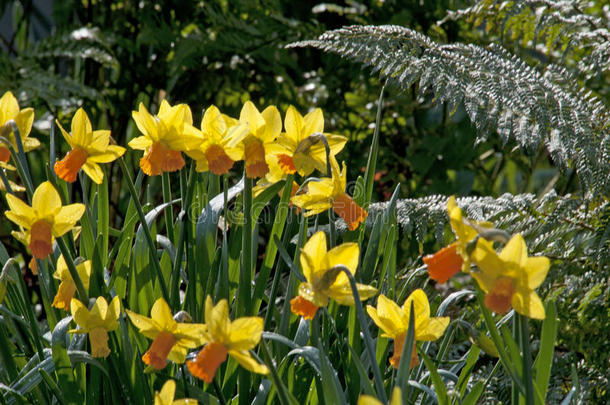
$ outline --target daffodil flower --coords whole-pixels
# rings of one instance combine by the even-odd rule
[[[318,308],[327,306],[330,298],[342,305],[354,305],[354,299],[349,279],[345,273],[338,266],[343,266],[349,270],[351,274],[355,274],[358,266],[359,254],[359,246],[355,243],[345,243],[335,247],[327,252],[326,234],[322,231],[318,231],[308,240],[301,251],[300,260],[302,270],[306,280],[299,285],[298,294],[291,302],[291,308],[292,312],[307,319],[313,319]],[[357,283],[357,288],[361,301],[376,295],[377,291],[374,287]]]
[[[199,148],[185,152],[197,162],[196,169],[198,172],[209,171],[218,175],[227,174],[235,162],[242,159],[243,151],[239,146],[248,132],[248,127],[235,119],[221,113],[217,107],[213,105],[205,110],[201,125],[201,129],[203,136],[203,141]]]
[[[305,193],[294,196],[291,200],[294,205],[305,210],[305,217],[318,214],[332,208],[336,214],[343,218],[350,230],[355,230],[361,222],[364,222],[368,214],[345,192],[346,186],[346,167],[343,163],[343,170],[340,171],[339,166],[335,158],[330,156],[332,178],[325,177],[318,181],[311,181],[307,183],[307,189]]]
[[[168,305],[164,299],[160,298],[153,304],[150,318],[138,314],[126,309],[126,312],[132,322],[139,330],[142,334],[153,341],[147,352],[142,357],[143,362],[156,370],[160,370],[166,367],[166,363],[168,359],[178,364],[184,363],[188,349],[196,348],[204,343],[203,334],[205,330],[205,325],[192,323],[180,323],[175,320]]]
[[[139,106],[139,111],[133,111],[132,116],[138,128],[143,135],[131,140],[128,145],[133,149],[146,151],[140,161],[140,167],[144,173],[150,176],[179,170],[186,164],[181,153],[199,148],[203,139],[201,132],[193,126],[192,113],[187,104],[180,104],[173,107],[164,99],[160,106],[158,115],[152,116],[141,102]]]
[[[53,277],[61,281],[58,291],[53,301],[52,306],[59,309],[68,310],[72,299],[76,291],[76,285],[70,273],[64,258],[62,254],[59,258],[56,265],[56,270]],[[91,270],[91,260],[86,260],[76,265],[76,268],[85,288],[89,290],[89,285]]]
[[[448,199],[447,208],[451,226],[457,238],[455,242],[433,254],[425,256],[423,260],[427,267],[430,278],[440,283],[444,283],[461,270],[466,273],[470,272],[471,260],[471,253],[468,252],[468,244],[477,237],[478,233],[467,221],[464,221],[462,211],[456,203],[454,195]],[[492,225],[487,222],[476,222],[479,226],[488,227]]]
[[[282,175],[298,173],[302,176],[307,176],[317,169],[322,172],[326,173],[327,163],[326,148],[321,137],[323,136],[328,144],[330,155],[334,156],[342,150],[348,139],[344,136],[329,134],[323,134],[324,126],[323,111],[318,108],[303,116],[291,105],[286,112],[284,123],[286,132],[281,134],[277,140],[277,146],[274,152],[281,170],[280,179]]]
[[[510,239],[499,255],[495,251],[491,242],[480,238],[477,243],[477,248],[473,254],[473,259],[480,271],[471,273],[486,294],[484,302],[489,309],[499,314],[505,314],[512,307],[519,314],[536,319],[545,319],[545,310],[541,300],[533,289],[539,287],[546,277],[551,263],[547,257],[528,257],[527,247],[521,234],[517,234]]]
[[[367,395],[361,395],[358,399],[357,405],[383,405],[381,401],[371,396]],[[398,387],[394,387],[392,393],[391,399],[390,400],[389,405],[402,405],[402,390]]]
[[[14,95],[10,91],[6,91],[0,99],[0,136],[7,138],[10,143],[16,147],[16,140],[11,126],[6,123],[10,120],[14,120],[18,128],[25,152],[27,152],[38,147],[40,143],[37,139],[29,137],[34,119],[34,110],[31,108],[20,109],[18,102]],[[5,163],[9,161],[10,157],[10,151],[6,145],[0,143],[0,162]]]
[[[266,366],[258,363],[249,353],[260,341],[263,329],[263,319],[259,317],[244,317],[231,321],[229,317],[229,310],[227,300],[223,299],[215,307],[211,297],[207,295],[205,306],[205,315],[206,329],[203,334],[205,346],[197,355],[194,361],[187,361],[187,367],[192,375],[203,380],[207,383],[212,382],[217,369],[226,359],[229,354],[243,367],[250,371],[260,374],[266,374],[270,371]]]
[[[176,384],[174,380],[167,380],[163,386],[160,392],[155,392],[154,405],[183,405],[196,404],[199,402],[197,400],[186,398],[184,399],[174,400],[176,388]]]
[[[76,222],[80,219],[85,211],[85,206],[79,203],[63,206],[59,194],[48,180],[37,187],[33,195],[31,207],[18,198],[10,194],[5,194],[10,210],[4,212],[7,218],[24,229],[25,240],[34,257],[41,259],[46,258],[52,251],[53,242],[55,237],[60,237],[75,227]]]
[[[398,369],[409,324],[410,317],[411,303],[413,303],[415,322],[414,320],[415,329],[414,333],[415,341],[433,341],[438,339],[444,332],[450,321],[449,317],[430,317],[430,308],[428,299],[425,293],[422,289],[416,289],[406,300],[401,308],[394,302],[383,295],[378,296],[377,308],[367,305],[367,312],[374,322],[383,332],[382,336],[389,338],[394,339],[394,353],[389,362],[397,369]],[[419,363],[417,357],[415,347],[413,347],[410,367],[413,367]]]
[[[239,121],[247,126],[249,132],[237,147],[242,151],[245,162],[245,169],[247,178],[255,178],[264,177],[269,171],[269,165],[272,158],[272,152],[276,146],[275,142],[281,131],[282,127],[281,117],[278,109],[274,106],[269,106],[261,113],[251,101],[247,101],[243,106],[240,115]]]
[[[118,318],[120,314],[120,302],[118,296],[115,296],[109,306],[104,297],[98,297],[95,302],[91,310],[87,309],[78,299],[71,299],[71,311],[74,322],[81,328],[69,331],[72,333],[88,333],[91,346],[91,355],[94,357],[106,357],[110,354],[110,350],[108,346],[108,332],[118,329]]]
[[[90,120],[83,108],[79,108],[73,118],[71,125],[71,133],[67,132],[58,121],[56,121],[65,139],[71,147],[70,152],[61,160],[55,163],[54,170],[58,177],[68,182],[74,182],[80,169],[82,169],[96,184],[102,184],[104,174],[98,163],[109,163],[115,160],[124,154],[125,148],[115,145],[109,145],[110,137],[110,130],[99,130],[93,131]]]

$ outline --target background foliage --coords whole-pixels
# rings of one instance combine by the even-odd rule
[[[386,88],[373,201],[387,201],[399,181],[398,221],[400,226],[396,279],[413,275],[420,255],[432,252],[449,237],[440,197],[419,198],[436,194],[474,196],[466,203],[471,218],[489,219],[510,232],[524,232],[534,252],[554,258],[553,272],[544,286],[544,295],[557,297],[560,331],[549,402],[564,397],[574,370],[581,384],[581,400],[606,402],[610,395],[608,356],[610,329],[610,249],[608,193],[610,76],[609,7],[602,2],[498,1],[408,0],[328,3],[275,0],[247,0],[200,2],[160,1],[55,1],[51,18],[45,17],[35,1],[2,1],[0,12],[9,14],[13,30],[0,39],[0,93],[10,89],[18,96],[21,106],[35,106],[37,119],[33,133],[46,146],[55,117],[65,125],[80,105],[88,111],[96,127],[110,127],[116,142],[124,145],[137,133],[130,115],[140,102],[156,106],[163,98],[192,105],[196,124],[201,120],[201,106],[215,104],[232,116],[248,98],[258,105],[276,104],[284,111],[291,103],[303,112],[317,105],[323,109],[327,131],[344,134],[351,140],[339,158],[349,162],[351,180],[363,174],[373,129],[379,92],[387,77],[401,73],[370,53],[358,58],[382,73],[382,78],[340,56],[310,48],[285,48],[286,44],[312,39],[329,30],[355,24],[370,25],[394,24],[410,28],[433,42],[461,49],[459,43],[480,45],[482,50],[495,49],[513,62],[512,73],[538,73],[532,85],[548,83],[583,104],[591,128],[585,134],[589,143],[581,151],[579,143],[561,145],[568,153],[563,163],[544,133],[526,149],[525,142],[535,139],[533,121],[514,138],[494,135],[498,125],[493,119],[482,124],[472,107],[446,96],[451,91],[440,87],[437,74]],[[110,170],[111,227],[120,228],[127,214],[129,197],[116,166]],[[34,178],[41,178],[47,169],[40,164],[50,151],[43,148],[28,155]],[[10,237],[10,224],[0,224],[0,240],[12,253],[25,250]],[[579,163],[578,153],[595,152],[597,162]],[[330,38],[338,49],[355,38]],[[385,57],[395,44],[386,40],[387,48],[378,48]],[[160,188],[155,179],[147,179],[149,191]],[[576,143],[580,134],[573,132],[563,138]],[[576,173],[580,167],[595,169],[597,173]],[[509,390],[499,377],[497,392]],[[582,122],[569,122],[574,128],[583,128]],[[490,91],[488,86],[479,89],[478,95]],[[409,39],[397,38],[402,47]]]

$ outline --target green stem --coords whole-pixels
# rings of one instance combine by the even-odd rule
[[[520,324],[522,355],[522,370],[523,384],[525,387],[525,401],[526,405],[534,405],[534,393],[532,371],[532,365],[529,332],[529,324],[528,317],[517,314],[517,318]]]
[[[176,252],[176,256],[173,264],[171,284],[172,290],[171,297],[172,301],[171,306],[173,308],[177,308],[179,303],[180,269],[182,262],[187,231],[187,229],[190,225],[189,221],[190,221],[188,209],[191,203],[194,192],[196,176],[194,165],[192,165],[190,171],[189,179],[186,191],[186,197],[183,201],[180,234]]]
[[[378,396],[382,403],[387,403],[387,397],[384,388],[383,379],[379,367],[376,363],[375,349],[371,335],[368,326],[362,303],[360,299],[355,279],[350,270],[346,266],[340,265],[334,267],[338,268],[345,273],[349,280],[356,310],[362,332],[367,353],[371,366],[373,372],[376,391]],[[410,361],[410,356],[405,360]]]
[[[98,231],[102,237],[102,265],[107,266],[108,255],[109,235],[109,207],[108,184],[107,174],[105,173],[101,184],[97,186],[98,190]]]
[[[76,286],[79,298],[82,303],[88,308],[89,302],[89,298],[87,292],[74,263],[71,255],[67,246],[64,241],[62,237],[56,238],[58,246],[63,256],[66,263],[71,276]]]
[[[289,203],[293,185],[294,175],[288,175],[285,182],[279,205],[278,205],[272,229],[269,238],[262,265],[256,282],[254,294],[254,304],[253,313],[257,313],[262,301],[261,297],[264,293],[271,270],[276,258],[278,249],[274,236],[280,237],[284,229],[287,217],[290,210]]]
[[[168,172],[162,172],[162,187],[164,203],[168,204],[164,209],[164,213],[166,229],[167,236],[170,241],[174,242],[173,216],[171,203],[172,199],[171,192],[171,184],[169,174]]]
[[[253,180],[245,176],[243,195],[243,217],[244,223],[242,229],[242,264],[240,270],[240,274],[238,286],[237,307],[237,316],[244,316],[252,310],[250,303],[251,299],[250,292],[251,288],[252,270],[253,266],[252,261],[252,196]]]
[[[476,294],[478,302],[484,317],[485,323],[496,348],[498,351],[500,358],[505,369],[511,378],[517,385],[519,387],[519,391],[523,392],[525,391],[521,380],[518,374],[510,360],[508,353],[506,352],[505,345],[496,326],[496,324],[489,311],[485,306],[482,291],[477,287],[477,294]]]
[[[364,208],[366,209],[371,201],[376,164],[379,148],[379,137],[381,125],[382,112],[385,84],[381,90],[378,102],[376,117],[375,127],[367,164],[365,175],[365,199]]]
[[[137,211],[144,232],[145,238],[149,247],[151,257],[153,266],[162,290],[163,298],[168,302],[170,302],[167,287],[162,272],[159,261],[156,254],[156,247],[146,221],[146,218],[141,205],[133,182],[123,158],[122,157],[117,160],[127,184],[131,196]]]

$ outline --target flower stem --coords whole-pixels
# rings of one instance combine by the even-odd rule
[[[522,372],[523,384],[525,387],[525,401],[526,405],[534,405],[534,395],[532,373],[532,365],[530,344],[529,335],[529,323],[527,317],[519,314],[517,314],[517,318],[520,324],[521,341],[522,351]]]
[[[250,295],[252,274],[252,231],[253,227],[252,220],[252,196],[253,180],[245,175],[245,183],[243,193],[243,219],[244,221],[242,229],[242,264],[240,270],[238,289],[237,303],[236,307],[237,311],[237,316],[244,316],[252,310],[250,303],[251,299]]]
[[[125,178],[132,199],[136,208],[150,252],[153,266],[159,282],[163,296],[166,302],[170,302],[167,287],[165,282],[163,276],[159,261],[156,255],[156,247],[153,241],[145,216],[132,180],[123,158],[122,157],[117,160]]]
[[[170,241],[174,242],[174,238],[173,219],[171,201],[172,201],[171,190],[171,184],[169,174],[168,172],[162,172],[162,187],[164,203],[168,204],[167,205],[164,210],[165,223],[166,229],[167,237]]]

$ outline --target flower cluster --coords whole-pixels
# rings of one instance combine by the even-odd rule
[[[325,133],[323,113],[318,108],[303,116],[290,105],[283,120],[276,106],[269,106],[261,112],[249,101],[244,104],[238,118],[228,117],[213,105],[206,109],[199,128],[194,126],[191,110],[186,104],[171,105],[163,99],[155,116],[142,104],[131,114],[141,134],[127,143],[132,149],[144,151],[138,166],[148,177],[181,170],[185,165],[185,156],[193,160],[196,171],[226,176],[237,162],[243,161],[244,176],[258,180],[258,190],[283,180],[292,190],[291,202],[307,217],[331,210],[341,217],[353,232],[366,220],[367,212],[346,192],[347,170],[345,163],[340,166],[336,157],[348,140],[343,136]],[[14,191],[5,193],[8,206],[5,216],[20,228],[14,233],[36,260],[57,259],[46,263],[55,268],[54,277],[61,281],[51,306],[71,313],[77,328],[70,332],[88,334],[92,356],[104,358],[111,354],[109,333],[118,329],[122,303],[116,294],[109,303],[103,295],[87,300],[94,269],[91,260],[68,258],[66,246],[59,244],[62,256],[54,249],[54,242],[70,231],[78,232],[77,224],[88,208],[80,203],[68,204],[58,191],[57,178],[52,178],[30,191],[29,203],[15,196]],[[156,299],[150,311],[150,318],[125,308],[125,313],[139,333],[152,341],[141,358],[148,371],[164,370],[169,361],[185,365],[192,376],[211,384],[218,369],[230,356],[245,369],[260,374],[269,374],[268,365],[263,365],[253,351],[262,339],[263,318],[252,316],[231,320],[228,300],[222,299],[215,304],[208,295],[205,300],[205,323],[195,323],[184,310],[174,314],[164,298]],[[471,221],[465,217],[452,196],[446,205],[456,241],[438,252],[423,258],[431,279],[443,284],[459,271],[470,274],[477,281],[487,308],[502,315],[512,308],[518,313],[531,318],[545,319],[544,306],[535,291],[546,277],[550,264],[546,257],[529,257],[524,239],[518,234],[506,239],[502,251],[497,253],[490,235],[498,233],[490,223]],[[375,296],[379,292],[375,287],[353,281],[359,266],[360,246],[353,241],[328,248],[326,232],[318,231],[307,240],[298,255],[303,278],[296,296],[289,301],[292,313],[307,320],[315,319],[331,301],[348,306]],[[378,296],[376,306],[367,305],[366,311],[384,338],[393,339],[394,349],[389,363],[398,370],[410,323],[414,325],[412,356],[408,360],[411,368],[419,363],[416,342],[438,340],[449,326],[450,317],[432,317],[428,297],[422,289],[414,289],[401,306],[383,294]],[[113,162],[125,153],[125,148],[114,144],[109,130],[94,130],[85,110],[79,108],[74,115],[69,133],[56,122],[71,150],[52,166],[58,179],[74,183],[81,170],[97,185],[103,185],[105,173],[100,164]],[[20,110],[14,95],[7,91],[0,100],[0,170],[11,169],[9,162],[16,147],[27,151],[39,146],[39,141],[28,138],[34,116],[31,108]],[[176,383],[169,379],[155,397],[155,404],[189,403],[189,399],[174,401]],[[317,169],[323,177],[305,179],[300,188],[293,176],[309,177]],[[3,274],[0,278],[0,301],[4,298],[5,282]],[[399,403],[400,391],[395,391],[391,403]],[[364,397],[358,403],[376,403],[374,398]]]
[[[513,235],[499,254],[494,249],[492,240],[488,240],[484,237],[494,234],[491,224],[471,221],[464,218],[461,210],[457,205],[454,197],[450,197],[447,205],[451,226],[457,238],[456,242],[423,259],[427,266],[430,277],[440,283],[444,283],[460,270],[471,274],[485,294],[484,304],[491,310],[499,314],[504,314],[512,308],[519,314],[536,319],[545,319],[545,310],[541,300],[534,290],[542,284],[548,272],[550,265],[549,259],[543,256],[529,257],[526,244],[521,234]],[[476,270],[471,270],[471,262],[476,263]]]

